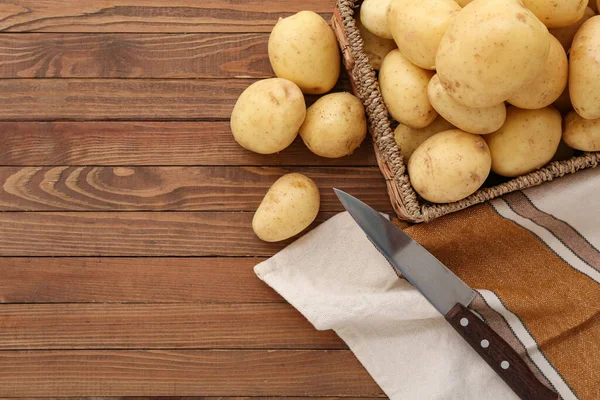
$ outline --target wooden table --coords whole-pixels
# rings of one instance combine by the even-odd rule
[[[335,333],[316,331],[296,310],[253,275],[252,267],[290,243],[266,244],[255,238],[250,226],[252,215],[268,188],[281,174],[297,170],[315,179],[322,192],[321,222],[342,209],[330,190],[334,186],[350,191],[383,211],[391,209],[370,143],[366,143],[353,156],[331,161],[310,154],[300,140],[279,155],[263,156],[245,151],[233,141],[227,119],[240,92],[257,79],[272,76],[267,56],[268,33],[278,18],[303,9],[313,9],[329,19],[334,0],[226,0],[14,0],[0,4],[0,211],[0,308],[0,397],[118,396],[294,397],[383,397],[382,392]],[[349,87],[344,78],[338,88]]]

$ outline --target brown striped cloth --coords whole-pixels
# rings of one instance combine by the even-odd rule
[[[584,171],[441,218],[429,223],[409,227],[405,230],[469,285],[477,290],[478,296],[471,306],[487,323],[516,349],[538,377],[565,399],[600,400],[600,169]],[[347,215],[341,214],[308,234],[274,257],[255,267],[256,274],[281,294],[319,329],[334,329],[347,344],[388,396],[393,399],[514,399],[514,395],[440,317],[408,283],[396,278],[391,269],[360,233]]]

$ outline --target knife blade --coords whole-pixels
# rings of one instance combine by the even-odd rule
[[[559,399],[559,395],[547,387],[536,377],[515,350],[468,308],[476,295],[474,291],[423,247],[378,212],[354,197],[340,190],[334,188],[335,193],[344,207],[363,231],[371,242],[396,270],[421,292],[424,296],[444,317],[450,324],[506,383],[523,400],[538,400]]]

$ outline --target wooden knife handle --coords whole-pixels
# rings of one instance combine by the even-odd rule
[[[453,327],[511,388],[522,400],[555,400],[560,399],[558,395],[539,381],[514,349],[507,343],[484,322],[468,309],[458,302],[448,313],[445,318]]]

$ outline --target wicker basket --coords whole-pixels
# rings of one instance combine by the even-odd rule
[[[363,50],[363,42],[355,22],[354,12],[363,0],[338,0],[333,17],[332,24],[342,50],[344,63],[349,75],[354,94],[361,99],[366,109],[370,131],[379,166],[386,180],[388,191],[394,210],[400,219],[416,223],[429,221],[446,214],[522,189],[539,185],[547,181],[584,169],[596,167],[600,160],[600,152],[588,153],[563,161],[553,162],[538,170],[495,186],[482,188],[464,200],[446,204],[431,204],[418,197],[411,185],[404,161],[395,142],[390,119],[380,92],[375,72],[369,64],[368,59]]]

